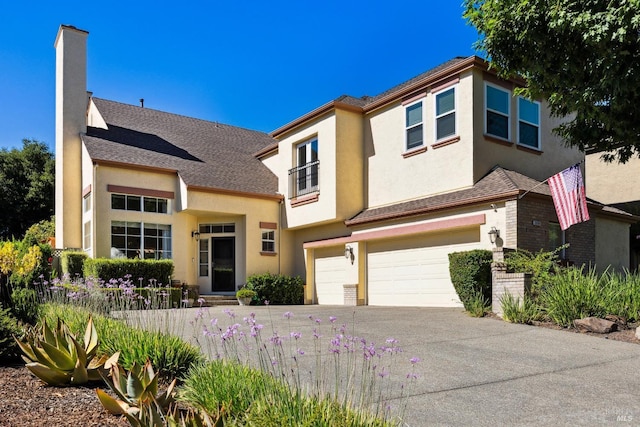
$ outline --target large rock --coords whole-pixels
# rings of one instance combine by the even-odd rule
[[[611,321],[595,317],[586,317],[588,318],[574,320],[574,325],[579,331],[584,332],[590,332],[602,334],[608,333],[617,330],[617,324]]]

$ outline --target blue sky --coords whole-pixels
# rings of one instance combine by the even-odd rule
[[[97,97],[138,105],[140,98],[144,98],[146,107],[262,131],[269,132],[343,94],[355,96],[375,95],[453,57],[473,55],[477,32],[462,19],[461,0],[428,1],[328,0],[315,2],[301,1],[133,1],[89,2],[85,1],[53,1],[3,2],[0,9],[0,148],[21,148],[23,138],[37,139],[54,148],[55,62],[54,42],[60,24],[72,25],[89,32],[87,88]]]

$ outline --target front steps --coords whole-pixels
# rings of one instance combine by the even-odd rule
[[[231,295],[201,295],[198,297],[204,299],[202,306],[208,307],[217,306],[235,306],[239,305],[239,304],[235,296]],[[197,302],[194,306],[198,306]]]

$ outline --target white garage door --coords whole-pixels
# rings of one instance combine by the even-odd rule
[[[368,305],[405,306],[452,307],[462,306],[451,282],[448,266],[448,253],[479,248],[479,230],[475,229],[435,235],[426,235],[420,238],[407,238],[390,242],[372,242],[367,245],[368,293]]]
[[[315,250],[315,280],[317,300],[318,304],[333,305],[344,305],[344,287],[346,276],[346,265],[347,261],[344,255],[344,246],[333,248],[324,248]]]

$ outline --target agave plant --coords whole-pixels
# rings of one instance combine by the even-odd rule
[[[154,425],[162,420],[170,405],[174,400],[175,394],[173,390],[176,383],[175,378],[164,392],[158,394],[158,377],[148,359],[144,366],[134,363],[128,374],[119,364],[115,363],[110,368],[110,378],[104,373],[100,374],[112,391],[116,394],[119,399],[115,399],[101,389],[96,390],[97,395],[104,408],[111,413],[124,415],[133,426],[142,425]],[[143,420],[146,423],[140,424]]]
[[[90,316],[84,336],[84,345],[80,344],[64,322],[59,317],[54,331],[44,322],[25,336],[25,340],[21,341],[14,337],[19,347],[24,354],[22,358],[26,363],[26,367],[35,375],[49,385],[56,386],[71,384],[77,385],[100,380],[102,371],[110,368],[111,364],[117,362],[119,352],[110,357],[105,356],[95,357],[99,342],[97,332]]]

